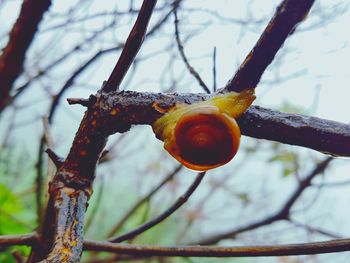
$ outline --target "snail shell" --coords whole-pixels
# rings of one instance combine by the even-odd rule
[[[215,168],[223,165],[230,161],[235,155],[238,149],[240,140],[240,130],[235,120],[251,105],[255,98],[254,89],[247,89],[239,93],[231,92],[224,94],[219,94],[206,101],[199,102],[191,105],[184,105],[178,104],[172,108],[165,114],[154,122],[152,126],[154,132],[157,138],[164,141],[164,147],[171,155],[185,166],[194,170],[203,171]]]
[[[235,155],[238,149],[240,140],[240,130],[235,120],[224,113],[220,112],[217,107],[208,105],[201,105],[186,112],[177,121],[174,132],[174,139],[164,145],[165,149],[177,160],[187,167],[194,170],[203,171],[223,165],[230,161]]]

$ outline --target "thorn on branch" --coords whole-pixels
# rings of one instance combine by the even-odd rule
[[[67,98],[68,103],[71,105],[77,104],[81,105],[85,107],[89,107],[95,103],[96,101],[96,96],[92,95],[90,95],[89,99],[77,98]]]
[[[79,104],[85,107],[89,107],[90,105],[90,101],[89,99],[77,98],[67,98],[67,100],[70,105]]]
[[[48,154],[48,155],[51,160],[52,160],[55,165],[57,169],[63,164],[64,159],[56,154],[56,153],[49,148],[44,151]]]
[[[103,150],[103,151],[100,156],[99,161],[98,160],[99,164],[100,164],[104,162],[108,161],[109,157],[108,159],[108,155],[110,151],[108,150]]]

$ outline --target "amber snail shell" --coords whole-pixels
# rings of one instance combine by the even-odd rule
[[[251,104],[255,98],[253,89],[248,89],[239,93],[233,92],[226,94],[219,94],[206,101],[199,102],[191,105],[186,105],[182,104],[176,105],[160,118],[155,121],[152,126],[156,137],[164,142],[164,148],[176,159],[189,169],[200,171],[204,171],[221,166],[229,162],[236,155],[240,141],[240,129],[235,119],[241,115]]]
[[[240,138],[240,130],[235,120],[224,113],[221,113],[215,106],[203,105],[192,109],[183,114],[176,123],[174,134],[174,139],[164,145],[165,149],[176,159],[184,165],[192,170],[203,171],[215,168],[223,165],[229,162],[236,154],[239,146]]]

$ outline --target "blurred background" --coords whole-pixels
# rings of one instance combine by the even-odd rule
[[[51,137],[54,150],[61,156],[66,156],[84,111],[84,107],[67,105],[66,98],[85,98],[96,93],[113,69],[136,17],[142,1],[61,0],[53,2],[43,21],[26,57],[25,67],[13,90],[13,101],[2,114],[0,120],[0,234],[17,234],[30,232],[38,226],[38,213],[45,203],[46,183],[53,170],[42,150],[47,148],[41,143],[44,132]],[[130,243],[167,245],[201,243],[212,239],[215,245],[263,245],[310,242],[350,236],[348,221],[350,210],[350,161],[344,158],[336,158],[329,162],[324,172],[316,175],[310,184],[303,189],[291,206],[289,218],[277,219],[268,224],[263,221],[280,211],[293,194],[300,188],[300,183],[328,156],[308,149],[243,136],[239,152],[229,164],[208,172],[199,187],[184,205],[165,221],[130,241]],[[256,90],[257,99],[253,104],[285,112],[305,114],[346,123],[350,121],[348,57],[350,58],[349,35],[345,29],[350,22],[349,2],[344,0],[321,0],[316,2],[310,14],[287,41],[265,73]],[[196,173],[180,166],[162,147],[162,142],[157,140],[149,126],[135,126],[128,133],[111,135],[107,148],[109,152],[101,161],[97,171],[93,194],[86,218],[85,238],[101,240],[124,233],[157,216],[169,207],[182,195],[195,179]],[[186,57],[210,89],[223,87],[232,76],[256,42],[273,14],[280,1],[227,0],[209,1],[187,0],[177,1],[178,29]],[[155,92],[188,92],[199,93],[204,91],[185,66],[176,43],[173,9],[173,1],[159,1],[153,14],[143,46],[119,89]],[[278,262],[286,263],[309,262],[350,262],[349,252],[335,254],[291,257],[217,259],[181,258],[124,259],[130,262]],[[19,13],[22,0],[0,0],[0,47],[4,47],[8,40],[8,34]],[[29,247],[13,247],[0,252],[0,262],[17,262],[14,255],[28,255]],[[83,262],[115,262],[119,256],[84,252]],[[258,226],[249,228],[256,222]]]

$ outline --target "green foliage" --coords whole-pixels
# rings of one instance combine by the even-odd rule
[[[35,217],[34,194],[32,190],[33,180],[33,169],[28,169],[28,166],[33,165],[28,162],[28,158],[24,152],[17,154],[12,150],[4,149],[0,149],[0,235],[11,235],[28,233],[33,231]],[[0,248],[0,262],[18,262],[17,257],[25,257],[29,255],[30,249],[29,247],[21,246],[13,246],[9,248]],[[25,171],[26,178],[23,177],[23,171]]]
[[[30,230],[26,223],[21,220],[23,216],[25,211],[20,199],[9,189],[4,185],[0,183],[0,234],[8,234],[25,233]]]

